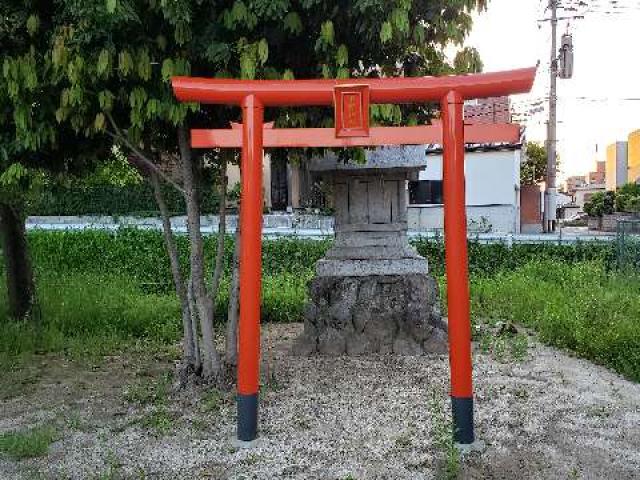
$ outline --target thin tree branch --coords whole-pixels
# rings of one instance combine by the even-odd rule
[[[161,216],[163,224],[163,231],[166,247],[169,257],[171,269],[173,277],[175,290],[181,304],[181,310],[183,326],[183,360],[185,368],[192,367],[194,371],[198,371],[200,367],[199,353],[196,352],[197,346],[197,342],[196,333],[193,329],[192,314],[192,307],[189,302],[188,289],[182,276],[180,269],[179,255],[176,243],[173,234],[169,212],[163,196],[159,179],[157,175],[154,171],[150,171],[150,180],[153,188],[154,194]]]
[[[145,167],[154,172],[166,182],[168,183],[184,195],[186,191],[177,183],[166,174],[152,161],[132,143],[117,125],[111,114],[108,112],[105,113],[116,133],[105,130],[108,135],[115,139],[120,140],[135,154],[144,165]]]

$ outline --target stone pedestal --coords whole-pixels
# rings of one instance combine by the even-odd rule
[[[310,286],[310,300],[306,308],[304,333],[296,344],[295,351],[300,354],[358,355],[377,352],[416,355],[430,352],[441,353],[446,351],[446,328],[440,314],[437,284],[429,274],[428,262],[409,245],[407,235],[407,180],[418,178],[416,173],[426,165],[424,150],[417,147],[379,149],[368,153],[366,163],[361,165],[345,164],[330,156],[312,161],[311,168],[322,173],[332,188],[335,211],[335,244],[316,265],[316,275]]]

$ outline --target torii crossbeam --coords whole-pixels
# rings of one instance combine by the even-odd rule
[[[243,122],[222,130],[192,130],[192,148],[242,148],[241,179],[240,313],[238,344],[238,440],[251,441],[257,437],[260,349],[261,249],[263,197],[262,164],[264,147],[349,147],[435,143],[444,145],[443,167],[446,271],[452,408],[455,442],[462,444],[474,443],[472,374],[464,163],[464,143],[518,142],[520,133],[518,125],[463,125],[463,100],[523,93],[531,91],[537,68],[463,76],[334,80],[238,80],[178,77],[171,79],[177,100],[241,106]],[[369,127],[369,104],[423,103],[437,101],[441,104],[441,124],[415,127]],[[315,106],[335,106],[336,128],[280,129],[264,123],[264,107]]]

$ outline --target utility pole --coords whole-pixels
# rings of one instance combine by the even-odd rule
[[[549,115],[547,127],[547,165],[545,195],[545,203],[543,227],[544,231],[550,233],[555,231],[556,223],[556,157],[557,137],[556,133],[557,121],[557,80],[558,74],[557,41],[556,37],[558,20],[557,15],[557,8],[558,0],[549,0],[549,7],[551,10],[551,53],[550,76]]]

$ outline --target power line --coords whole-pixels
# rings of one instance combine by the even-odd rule
[[[640,12],[640,1],[634,0],[594,0],[590,1],[582,0],[558,0],[557,4],[558,8],[568,15],[559,15],[557,20],[564,20],[583,19],[589,16],[607,16],[625,14],[629,13]],[[543,22],[550,21],[550,18],[543,18],[538,21]]]

